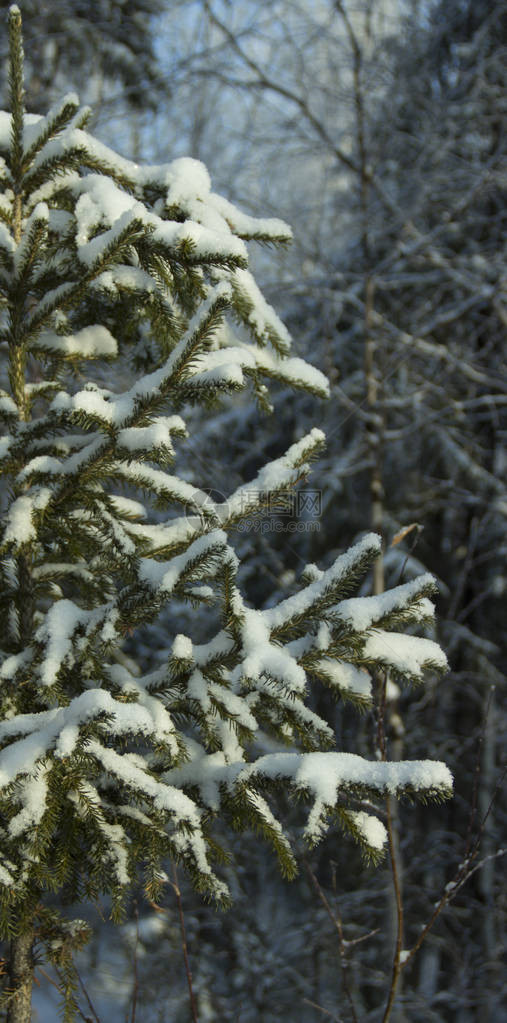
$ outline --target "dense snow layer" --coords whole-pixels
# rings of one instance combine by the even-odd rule
[[[34,519],[37,512],[44,510],[53,495],[48,487],[35,487],[32,491],[15,499],[8,509],[5,519],[5,527],[3,541],[6,545],[11,544],[20,547],[28,543],[36,537],[36,527]]]
[[[354,598],[341,601],[339,610],[340,618],[357,631],[362,631],[366,630],[389,615],[404,610],[409,602],[411,602],[429,587],[434,588],[436,579],[428,572],[414,579],[375,596]],[[419,611],[413,606],[413,613],[417,613],[418,620],[424,620],[429,617],[433,617],[433,605],[426,598],[420,598],[419,603]]]
[[[258,679],[262,676],[278,680],[290,690],[304,692],[306,687],[306,676],[304,671],[290,654],[283,648],[271,642],[269,629],[262,612],[243,608],[243,615],[242,636],[244,657],[241,664],[236,670],[237,676],[241,675],[248,679]]]
[[[371,699],[371,676],[363,669],[358,668],[354,665],[349,663],[331,658],[322,658],[315,662],[315,669],[321,672],[335,685],[342,691],[349,692],[367,700]]]
[[[33,344],[33,349],[37,348],[70,357],[89,358],[97,358],[112,357],[118,354],[118,343],[107,328],[101,325],[92,325],[82,329],[75,334],[62,336],[49,332],[42,332]]]
[[[365,658],[392,668],[406,677],[421,679],[425,666],[445,672],[448,668],[447,658],[439,646],[429,639],[401,634],[376,630],[366,641],[363,652]]]

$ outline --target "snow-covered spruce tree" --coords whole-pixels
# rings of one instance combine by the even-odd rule
[[[2,937],[10,943],[4,997],[9,1023],[29,1020],[34,948],[47,947],[68,978],[66,1015],[72,1019],[73,1001],[69,957],[83,930],[55,914],[53,893],[70,902],[108,893],[115,915],[141,874],[146,895],[156,900],[165,877],[162,865],[170,856],[184,865],[197,889],[225,904],[228,894],[215,866],[221,855],[212,831],[217,817],[235,829],[256,828],[272,843],[286,875],[295,873],[294,855],[276,813],[275,791],[282,789],[310,801],[305,837],[317,842],[330,815],[374,857],[386,839],[382,823],[362,809],[360,799],[388,792],[439,798],[449,794],[452,780],[444,764],[430,762],[377,763],[334,751],[334,733],[305,703],[308,681],[315,678],[364,707],[371,698],[371,671],[389,669],[397,679],[419,681],[425,670],[445,670],[445,657],[433,642],[391,630],[431,619],[433,579],[427,575],[377,597],[348,597],[378,554],[380,539],[370,533],[323,572],[313,566],[302,577],[300,591],[261,613],[246,606],[236,582],[237,560],[226,530],[302,479],[325,439],[314,429],[221,504],[168,471],[175,437],[185,438],[184,405],[215,402],[250,381],[265,404],[265,376],[323,395],[327,389],[322,375],[289,353],[291,339],[248,272],[245,241],[285,242],[290,232],[280,221],[251,219],[211,191],[205,167],[189,159],[162,166],[139,166],[119,157],[84,131],[88,114],[71,95],[45,117],[24,114],[20,10],[13,6],[9,14],[11,114],[1,113],[0,275],[2,379],[0,413],[6,428],[0,446],[2,487],[1,550],[0,892]],[[171,599],[209,606],[216,633],[207,642],[173,631],[162,667],[148,674],[121,653],[124,636],[156,618]],[[264,735],[279,743],[279,752],[262,752]]]

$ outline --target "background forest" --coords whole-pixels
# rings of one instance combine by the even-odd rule
[[[71,87],[93,106],[92,130],[129,159],[161,163],[187,154],[206,163],[215,189],[252,215],[281,217],[293,226],[294,242],[281,255],[262,248],[255,256],[256,279],[294,337],[296,352],[328,375],[332,394],[327,401],[275,385],[271,413],[245,398],[230,400],[214,416],[191,410],[191,440],[184,449],[187,480],[200,482],[202,466],[213,468],[214,500],[236,488],[318,423],[328,440],[310,479],[314,502],[299,530],[286,515],[273,516],[271,529],[245,528],[237,533],[243,590],[257,608],[282,598],[307,563],[325,566],[368,529],[382,534],[386,553],[361,593],[377,593],[428,570],[439,580],[436,633],[452,667],[448,675],[408,694],[391,685],[387,692],[387,737],[391,759],[429,757],[447,762],[455,778],[454,799],[443,806],[392,806],[399,899],[393,889],[391,856],[377,866],[363,865],[351,845],[331,831],[312,854],[298,844],[298,819],[293,817],[301,873],[291,883],[280,878],[273,856],[255,837],[238,840],[235,868],[225,868],[235,903],[226,913],[205,905],[180,876],[160,906],[132,903],[127,922],[113,931],[106,905],[84,907],[95,936],[80,958],[82,1019],[175,1023],[225,1021],[242,1023],[380,1021],[390,982],[401,901],[410,950],[438,907],[437,918],[419,951],[406,965],[391,1018],[398,1023],[500,1023],[507,1018],[505,845],[507,841],[504,738],[507,720],[505,685],[506,530],[507,124],[507,3],[502,0],[205,0],[117,0],[25,2],[23,6],[29,110],[43,110]],[[318,694],[314,709],[332,721],[344,749],[372,757],[375,721],[368,712],[357,722],[357,711]],[[33,1019],[50,1021],[58,1004],[57,976],[40,974]],[[150,635],[140,630],[126,640],[125,653],[150,655]],[[194,997],[191,1010],[182,947],[180,908],[183,912]],[[184,606],[171,632],[185,632],[188,610]]]

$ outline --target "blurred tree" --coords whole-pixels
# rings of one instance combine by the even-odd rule
[[[309,534],[303,552],[291,546],[292,558],[332,557],[336,546],[373,524],[385,534],[386,555],[375,585],[419,572],[422,561],[441,579],[442,633],[452,652],[453,682],[438,692],[438,734],[457,733],[451,757],[460,768],[460,796],[440,837],[441,848],[460,858],[467,833],[476,766],[480,774],[473,832],[487,812],[482,849],[489,855],[504,841],[506,812],[498,798],[500,751],[497,737],[505,717],[503,667],[505,571],[505,452],[507,385],[505,371],[506,281],[505,219],[506,3],[458,2],[425,4],[280,1],[267,8],[252,1],[233,5],[207,0],[194,9],[207,27],[208,45],[189,58],[194,70],[223,87],[220,113],[243,158],[226,189],[238,198],[259,165],[270,169],[248,196],[273,202],[297,227],[295,245],[280,274],[265,270],[268,294],[276,293],[291,327],[334,381],[333,399],[322,414],[330,442],[325,473],[329,488],[319,534]],[[411,1018],[427,1020],[427,1013],[476,1013],[496,1019],[503,996],[498,957],[505,933],[505,914],[493,861],[488,861],[452,920],[429,947],[417,978],[412,971],[404,997]],[[423,855],[405,839],[405,904],[415,919],[425,912],[421,893],[441,882],[438,856]],[[307,414],[304,400],[282,391],[274,397],[276,414],[268,443],[275,452],[287,435],[296,437]],[[252,413],[235,433],[229,464],[244,474],[253,456],[262,462],[263,452]],[[475,958],[458,991],[449,980],[450,939],[456,930]],[[404,728],[413,735],[417,728],[403,696],[388,707],[392,748],[401,754]],[[368,1011],[368,984],[378,985],[378,958],[363,945],[361,983]],[[437,691],[425,697],[423,717],[428,727],[437,708]],[[257,595],[262,579],[257,572],[250,584]],[[287,536],[279,534],[280,551],[288,546]],[[211,427],[215,443],[221,422]]]
[[[26,28],[26,85],[31,101],[31,110],[44,112],[70,85],[80,91],[84,100],[111,102],[110,90],[115,90],[130,110],[154,108],[165,90],[165,85],[158,69],[154,45],[153,20],[165,8],[165,0],[75,0],[71,3],[66,0],[23,0],[23,12]],[[6,105],[7,38],[4,33],[0,45],[0,54],[4,69],[2,107]],[[0,14],[7,11],[10,5],[9,0],[0,0]]]

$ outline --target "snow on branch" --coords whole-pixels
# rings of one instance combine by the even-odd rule
[[[377,534],[369,533],[360,542],[336,559],[333,565],[317,579],[306,586],[303,590],[262,613],[275,633],[285,630],[309,613],[310,609],[315,610],[323,606],[330,606],[334,603],[342,585],[349,584],[351,574],[362,573],[379,554],[381,549],[381,539]]]
[[[452,775],[444,763],[433,761],[370,762],[356,755],[348,753],[279,753],[261,757],[252,765],[242,768],[235,780],[235,785],[258,779],[277,781],[288,780],[297,790],[310,795],[314,802],[305,833],[308,840],[313,843],[322,837],[326,818],[344,794],[353,793],[359,796],[370,794],[395,795],[409,793],[424,798],[446,798],[451,794],[453,782]]]

